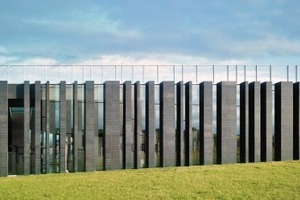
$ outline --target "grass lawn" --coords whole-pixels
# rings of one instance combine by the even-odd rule
[[[54,174],[11,177],[6,177],[0,178],[0,199],[217,199],[300,199],[300,161],[291,161],[287,162],[278,162],[251,164],[245,164],[202,166],[167,168],[144,169],[134,170],[126,170],[86,173]]]

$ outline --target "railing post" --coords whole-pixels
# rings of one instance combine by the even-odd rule
[[[115,76],[115,82],[116,80],[116,65],[114,66]]]
[[[157,83],[159,83],[159,65],[157,65]]]
[[[256,76],[255,80],[257,81],[257,75],[258,77],[257,68],[257,64],[255,67],[255,78]]]
[[[235,72],[236,77],[235,81],[236,80],[237,83],[238,79],[238,74],[237,70],[238,68],[236,64],[235,68],[236,74]]]
[[[175,74],[175,65],[173,65],[173,80],[175,83],[175,77],[176,79]]]
[[[184,78],[184,73],[183,64],[182,66],[182,82]]]
[[[229,81],[229,65],[227,65],[227,81]]]
[[[142,80],[143,78],[142,82],[143,80],[143,85],[144,83],[145,73],[144,75],[145,71],[145,67],[144,64],[142,69],[143,71]]]
[[[287,81],[289,81],[289,65],[288,64],[286,69],[287,71]]]
[[[90,64],[90,80],[92,80],[92,75],[91,70],[92,66]]]
[[[213,84],[215,81],[215,68],[213,64]]]
[[[270,72],[270,82],[272,82],[272,66],[270,64],[269,68]]]
[[[198,83],[198,66],[196,64],[196,83]]]
[[[296,64],[295,69],[295,77],[296,81],[295,79],[296,83],[298,80],[298,66]]]
[[[246,81],[246,73],[247,75],[246,65],[244,65],[244,81]]]

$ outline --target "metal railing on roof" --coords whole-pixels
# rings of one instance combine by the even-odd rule
[[[204,81],[211,81],[215,83],[222,81],[235,81],[238,83],[245,81],[262,81],[260,82],[269,81],[275,82],[284,81],[298,81],[299,74],[298,65],[289,66],[291,65],[0,65],[0,80],[5,80],[11,83],[21,83],[26,80],[32,82],[37,81],[55,83],[62,81],[66,81],[68,83],[72,83],[75,81],[82,83],[89,80],[92,80],[96,83],[102,83],[109,80],[116,80],[121,82],[128,81],[134,82],[139,81],[142,83],[149,81],[154,81],[158,83],[162,81],[172,81],[176,82],[181,81],[185,82],[190,81],[197,83]]]

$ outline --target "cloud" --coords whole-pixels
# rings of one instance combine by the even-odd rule
[[[216,64],[267,63],[299,63],[299,13],[296,9],[297,2],[292,5],[283,1],[261,3],[261,1],[250,2],[246,1],[235,1],[228,3],[221,1],[216,2],[188,1],[184,2],[178,1],[146,2],[129,1],[116,3],[112,2],[87,1],[90,3],[63,1],[55,1],[39,3],[31,1],[17,3],[9,2],[0,8],[0,25],[3,31],[0,32],[0,55],[14,59],[5,60],[5,62],[21,63],[33,61],[39,63],[72,63],[147,64]],[[36,58],[47,58],[51,61],[37,61]]]
[[[53,65],[57,64],[57,61],[53,59],[49,58],[44,58],[40,57],[42,58],[32,58],[24,60],[18,63],[21,64],[23,64],[27,65],[25,64],[34,65]]]

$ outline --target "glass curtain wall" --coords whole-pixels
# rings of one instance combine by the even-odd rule
[[[146,129],[146,125],[145,127],[146,121],[145,117],[146,107],[146,103],[145,99],[146,91],[145,84],[141,84],[140,87],[140,98],[141,108],[142,114],[141,112],[142,118],[142,122],[141,143],[141,148],[140,157],[141,161],[140,161],[142,169],[144,167],[146,167],[145,158],[146,158],[145,149],[146,135],[145,137]]]
[[[159,103],[160,97],[160,89],[159,84],[155,84],[154,92],[155,110],[155,128],[156,132],[155,137],[155,166],[159,167],[160,165],[160,151],[159,147],[160,139],[160,101]]]
[[[74,167],[73,163],[74,155],[74,125],[73,121],[74,117],[74,113],[73,106],[74,108],[73,89],[73,85],[66,85],[66,100],[67,126],[67,136],[66,134],[67,139],[65,147],[65,151],[67,166],[67,170],[70,172],[74,172]]]
[[[199,88],[199,84],[196,84],[192,86],[192,129],[192,165],[199,165],[200,163],[200,156],[199,152],[200,146],[200,134],[200,127],[199,120],[200,122],[199,115],[200,108],[199,105],[200,101],[199,100],[200,92]]]
[[[77,149],[78,153],[78,171],[80,172],[85,171],[85,163],[84,165],[85,157],[85,147],[84,143],[85,137],[85,108],[84,101],[85,103],[84,92],[84,85],[80,84],[78,86],[78,92],[77,96],[78,102],[78,145]]]
[[[49,130],[50,132],[48,133],[49,141],[48,145],[49,145],[48,149],[49,153],[48,158],[48,168],[47,173],[58,173],[59,171],[59,167],[60,145],[59,146],[60,138],[60,122],[59,124],[60,116],[60,97],[59,92],[60,90],[59,85],[50,85],[49,88],[49,121],[48,119],[49,125]]]
[[[94,90],[95,103],[96,117],[95,124],[98,138],[98,144],[97,151],[94,152],[97,152],[96,169],[97,170],[103,170],[103,151],[104,131],[104,88],[103,84],[99,85],[95,85]]]

